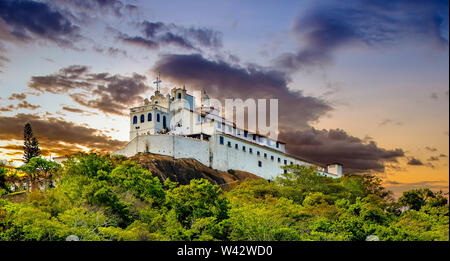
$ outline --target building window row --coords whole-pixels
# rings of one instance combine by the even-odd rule
[[[234,135],[241,136],[241,130],[231,126],[225,125],[225,123],[217,122],[217,128],[222,130],[224,131],[226,130],[226,126],[228,126],[228,132],[233,134]],[[262,136],[260,136],[257,134],[251,134],[252,136],[252,140],[261,143],[263,142]],[[266,138],[266,143],[268,146],[272,146],[272,142],[270,139]],[[246,130],[243,131],[243,135],[246,139],[248,136],[248,131]],[[275,142],[276,148],[280,148],[280,145],[278,141]],[[200,115],[198,118],[198,121],[200,121]]]
[[[145,121],[145,116],[146,115],[142,114],[140,116],[140,123],[146,122]],[[152,121],[152,113],[148,113],[147,117],[147,121]],[[138,122],[138,118],[139,117],[135,116],[133,118],[133,124],[137,124]],[[157,122],[160,122],[160,115],[161,114],[157,113]]]
[[[224,138],[223,136],[219,136],[219,141],[220,145],[224,145]],[[227,141],[227,146],[231,148],[232,146],[232,145],[231,141]],[[271,162],[275,160],[275,156],[274,155],[270,155]],[[244,152],[248,151],[247,150],[246,146],[242,146],[242,151]],[[239,148],[239,147],[238,143],[235,143],[234,148],[238,150]],[[250,147],[248,150],[250,154],[253,154],[253,149]],[[283,161],[284,165],[287,165],[288,163],[288,162],[285,158]],[[281,163],[281,158],[279,157],[277,157],[277,162],[280,163]],[[267,153],[264,153],[263,155],[266,160],[268,156]],[[259,151],[256,152],[257,156],[261,156],[261,152]],[[261,167],[260,165],[261,161],[258,161],[258,165]],[[290,162],[291,166],[293,163],[291,160]]]

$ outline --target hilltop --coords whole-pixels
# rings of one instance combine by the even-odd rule
[[[168,178],[172,181],[178,182],[180,185],[188,185],[192,179],[200,179],[202,178],[208,180],[211,184],[220,185],[239,183],[237,181],[243,180],[247,178],[254,180],[261,179],[260,177],[248,172],[236,170],[231,170],[228,172],[221,171],[210,168],[204,165],[196,160],[187,158],[185,159],[177,159],[167,156],[145,153],[128,158],[140,164],[144,168],[148,170],[162,182]]]

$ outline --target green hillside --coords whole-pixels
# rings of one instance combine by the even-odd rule
[[[309,241],[313,240],[358,241],[373,238],[390,241],[414,241],[449,240],[449,206],[445,194],[424,189],[405,192],[398,200],[393,200],[375,176],[347,175],[336,180],[320,176],[311,168],[296,166],[286,166],[289,172],[271,182],[261,179],[244,179],[232,171],[228,174],[242,178],[227,178],[237,184],[231,188],[223,190],[221,185],[214,185],[206,179],[189,179],[189,174],[185,175],[185,184],[173,183],[168,175],[164,179],[148,170],[145,159],[134,159],[142,164],[119,157],[102,156],[94,154],[78,154],[68,159],[63,167],[55,166],[48,167],[47,162],[31,160],[28,167],[21,168],[22,174],[29,178],[29,193],[13,193],[22,189],[20,181],[12,172],[0,167],[0,185],[3,195],[0,201],[0,240],[6,241],[27,240],[63,241],[68,237],[83,240],[233,240],[292,240]]]

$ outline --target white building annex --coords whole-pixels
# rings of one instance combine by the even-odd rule
[[[187,92],[185,88],[173,88],[170,94],[162,95],[159,89],[159,77],[156,82],[157,89],[152,97],[144,100],[144,105],[130,109],[130,141],[123,149],[117,150],[113,154],[129,157],[144,152],[169,156],[177,159],[182,158],[192,158],[211,168],[223,171],[234,170],[246,171],[267,179],[272,179],[285,171],[282,166],[291,164],[308,165],[315,165],[306,161],[293,156],[286,153],[286,144],[277,140],[273,140],[268,137],[242,129],[236,128],[236,125],[220,116],[220,112],[209,106],[209,98],[204,91],[201,100],[201,106],[195,108],[195,98]],[[337,178],[342,176],[342,165],[334,163],[325,167],[317,166],[320,174],[331,177]]]

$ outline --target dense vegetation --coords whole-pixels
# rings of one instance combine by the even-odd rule
[[[14,201],[13,190],[22,190],[18,174],[0,167],[0,188],[4,195],[0,202],[0,240],[64,240],[72,234],[82,240],[347,240],[364,240],[371,235],[375,235],[381,240],[449,240],[449,206],[444,194],[426,189],[406,191],[398,201],[392,200],[389,193],[381,186],[380,179],[372,176],[347,176],[337,179],[333,179],[318,175],[314,169],[301,166],[287,166],[288,172],[271,182],[264,180],[245,180],[232,189],[224,192],[220,187],[205,180],[193,180],[187,185],[180,185],[167,180],[162,183],[139,165],[122,157],[111,157],[92,154],[79,154],[70,158],[63,167],[33,157],[20,171],[30,183],[39,181],[40,187],[34,186],[23,201]]]

